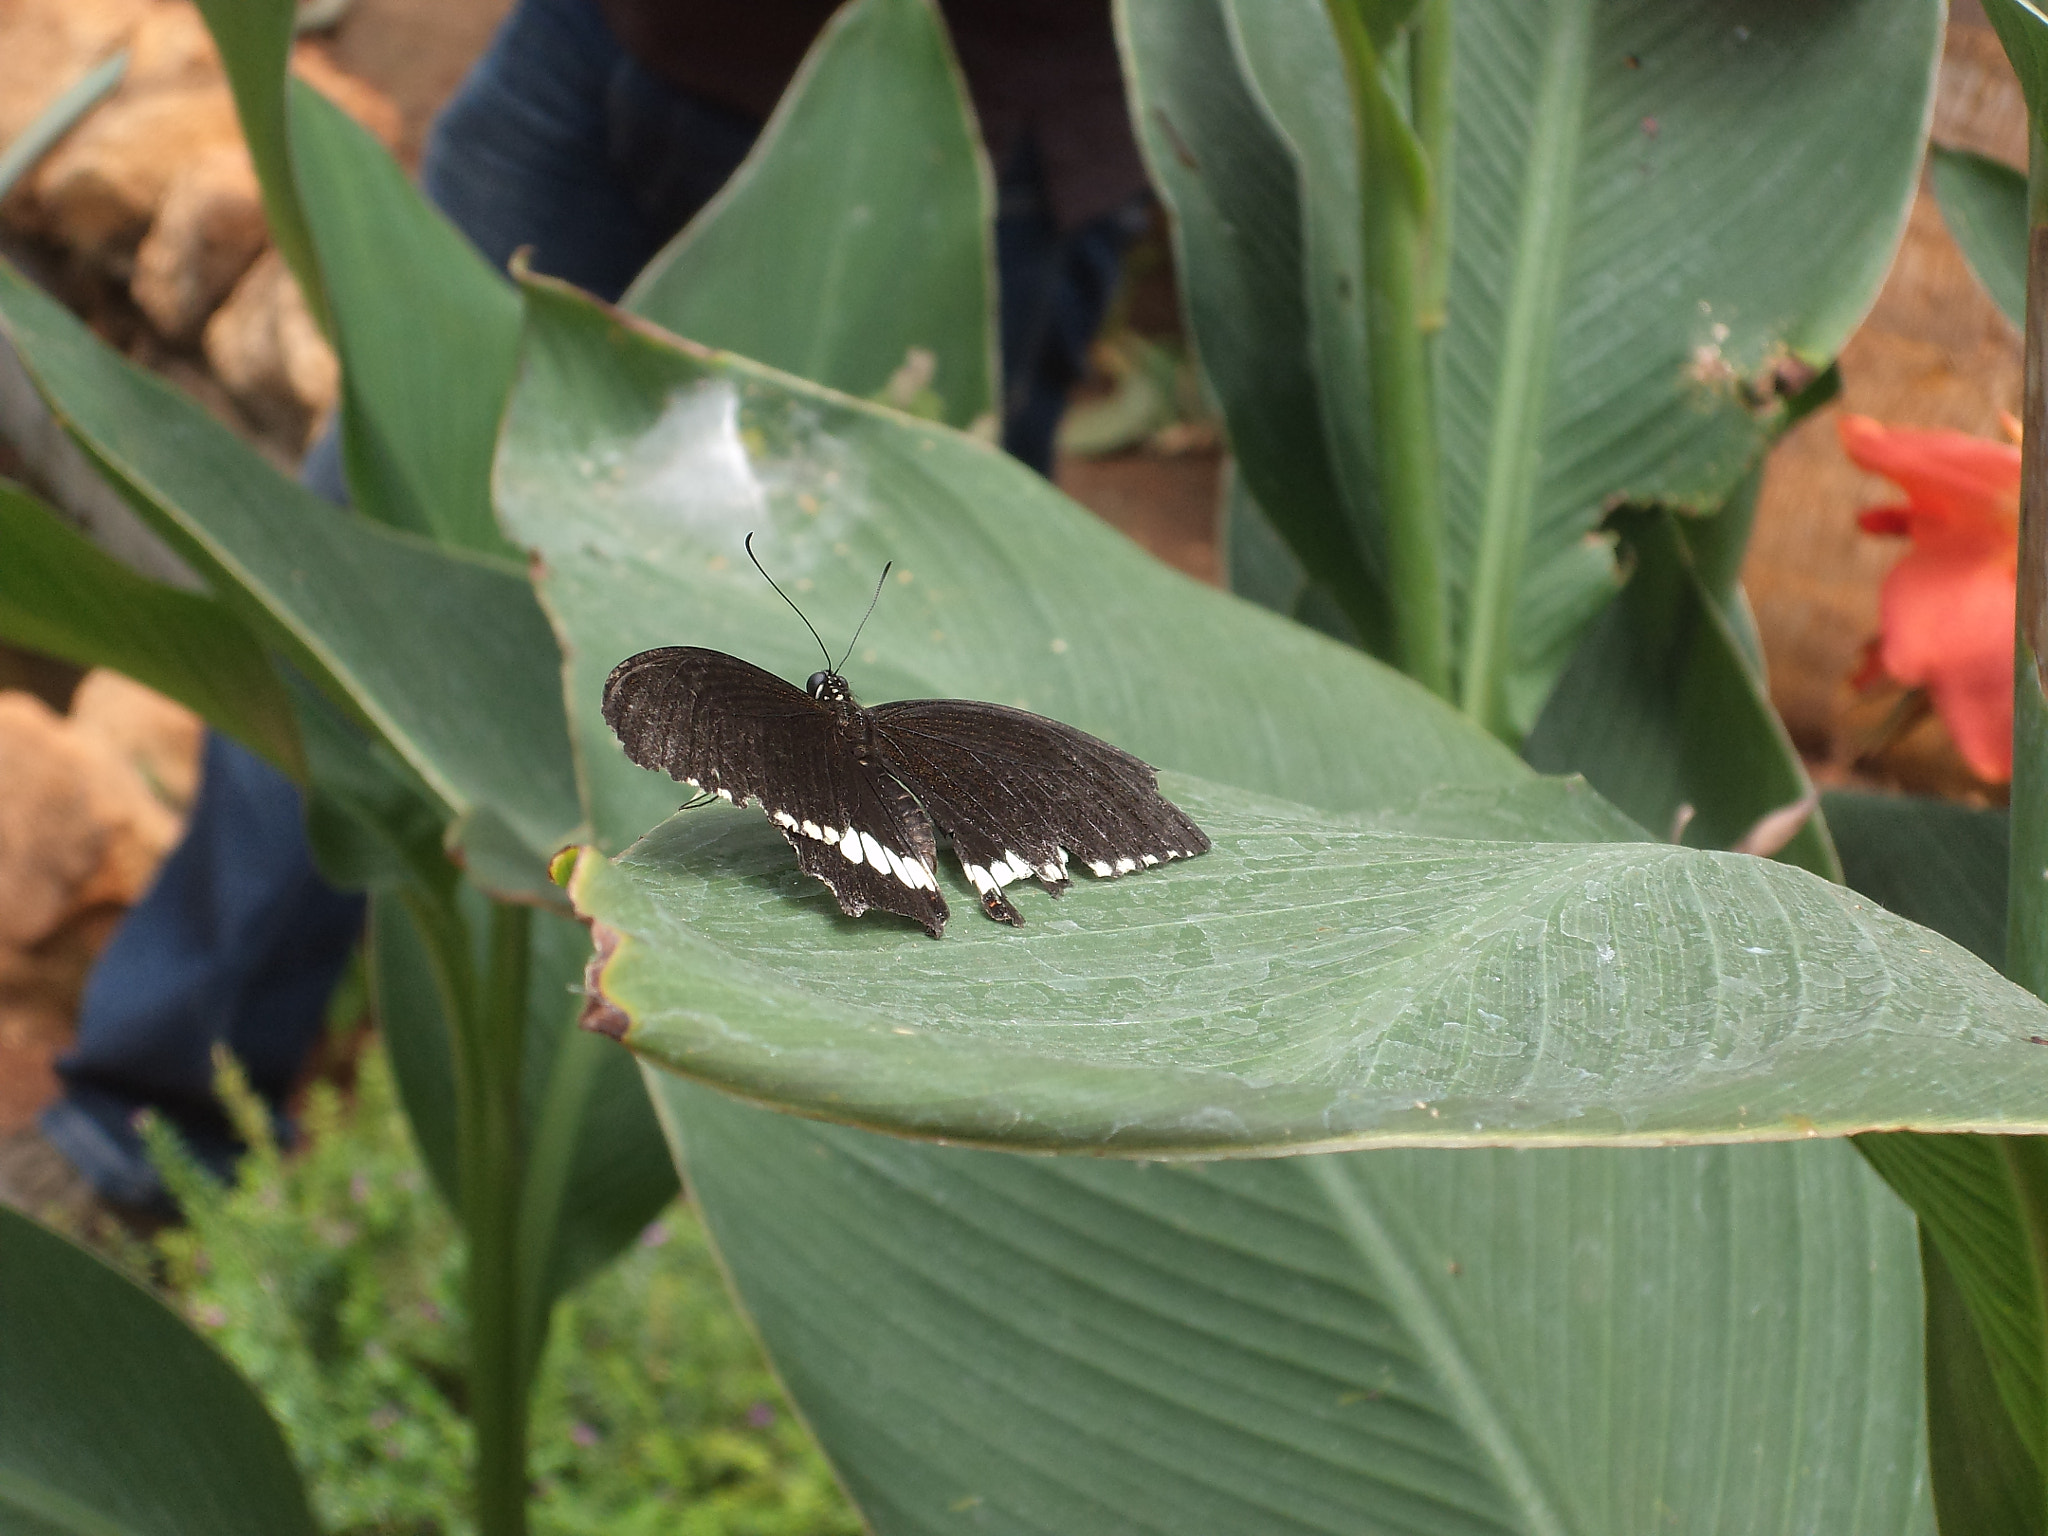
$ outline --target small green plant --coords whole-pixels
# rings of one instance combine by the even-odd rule
[[[152,1154],[189,1218],[157,1239],[176,1302],[253,1383],[284,1431],[324,1528],[335,1535],[438,1536],[474,1530],[467,1479],[474,1439],[467,1415],[460,1237],[413,1150],[381,1047],[363,1052],[352,1097],[318,1084],[307,1103],[303,1151],[282,1152],[260,1104],[231,1060],[221,1063],[220,1096],[251,1148],[232,1187],[213,1180],[160,1123],[147,1130]],[[624,1259],[560,1307],[535,1387],[531,1466],[534,1529],[557,1536],[685,1531],[692,1536],[815,1536],[860,1528],[792,1414],[724,1290],[694,1214],[679,1203],[650,1226]]]

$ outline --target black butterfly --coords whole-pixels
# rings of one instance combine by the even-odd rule
[[[966,700],[910,700],[862,708],[830,657],[803,690],[737,657],[697,647],[666,647],[637,654],[614,668],[605,685],[602,710],[632,761],[739,805],[756,798],[796,851],[801,869],[826,882],[849,917],[876,908],[912,918],[937,938],[950,914],[937,885],[934,824],[945,832],[988,917],[1014,926],[1024,921],[1002,889],[1018,879],[1036,879],[1055,896],[1067,888],[1070,857],[1103,879],[1209,850],[1209,839],[1187,815],[1158,793],[1155,770],[1137,758],[1073,727],[1019,709]]]

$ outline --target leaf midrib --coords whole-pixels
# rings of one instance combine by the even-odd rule
[[[1550,0],[1506,312],[1503,322],[1500,370],[1487,453],[1461,679],[1460,703],[1466,715],[1489,727],[1496,723],[1512,658],[1512,626],[1530,509],[1534,501],[1544,417],[1543,383],[1547,379],[1570,240],[1569,213],[1574,202],[1590,46],[1592,0]]]
[[[1493,1401],[1443,1309],[1438,1305],[1343,1161],[1330,1157],[1304,1158],[1303,1166],[1328,1203],[1343,1238],[1382,1286],[1385,1305],[1403,1324],[1443,1386],[1455,1417],[1488,1458],[1506,1498],[1525,1520],[1530,1536],[1572,1536],[1572,1530],[1541,1483],[1532,1455],[1509,1420]]]

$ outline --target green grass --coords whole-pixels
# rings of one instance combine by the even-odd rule
[[[365,1053],[350,1102],[323,1085],[310,1098],[303,1152],[279,1154],[258,1105],[230,1070],[223,1093],[252,1147],[232,1188],[220,1186],[184,1157],[168,1130],[151,1128],[150,1147],[190,1222],[157,1238],[175,1300],[254,1384],[285,1431],[325,1529],[337,1536],[452,1536],[472,1530],[465,1503],[472,1434],[463,1412],[461,1253],[454,1226],[414,1152],[381,1050]],[[624,1257],[558,1308],[534,1398],[532,1527],[537,1536],[838,1536],[861,1526],[788,1407],[723,1285],[697,1218],[678,1203]]]

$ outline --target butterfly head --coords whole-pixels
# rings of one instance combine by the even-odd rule
[[[853,701],[850,687],[844,677],[835,670],[824,670],[812,674],[806,683],[806,691],[813,698],[829,704],[849,704]]]

